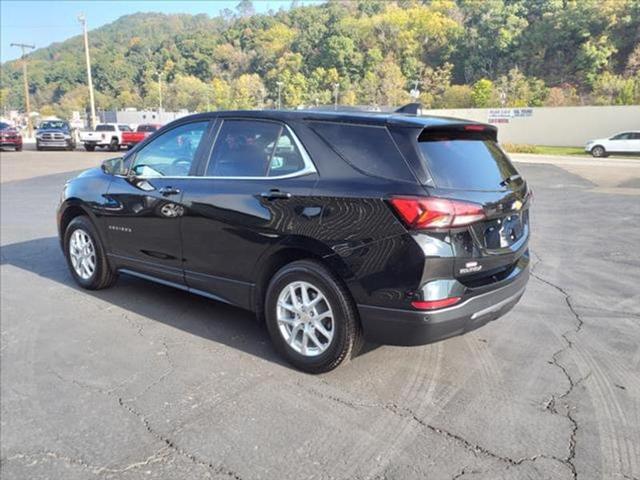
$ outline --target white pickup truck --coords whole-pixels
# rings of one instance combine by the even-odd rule
[[[86,131],[80,132],[80,142],[82,142],[87,151],[94,151],[96,147],[107,147],[112,151],[118,151],[120,147],[124,145],[122,139],[122,133],[126,131],[130,132],[132,130],[128,125],[112,123],[103,123],[96,126],[95,131]]]

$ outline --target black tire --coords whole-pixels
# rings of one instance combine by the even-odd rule
[[[91,152],[95,151],[95,145],[84,144],[86,145],[84,145],[85,150]]]
[[[119,141],[116,137],[112,138],[109,144],[109,150],[115,152],[119,150]]]
[[[599,145],[597,145],[592,148],[591,152],[592,156],[598,158],[607,157],[608,153],[606,152],[605,148]]]
[[[110,287],[117,279],[117,274],[111,267],[108,262],[104,248],[95,228],[87,216],[77,216],[68,225],[64,235],[64,252],[68,267],[71,274],[75,281],[83,288],[91,290],[97,290]],[[85,232],[91,239],[94,246],[95,256],[95,269],[92,275],[86,279],[81,277],[76,271],[72,264],[70,252],[70,240],[73,233],[80,229]]]
[[[43,150],[43,146],[42,148],[37,142],[36,144],[36,149],[37,151],[41,151]]]
[[[277,272],[270,281],[265,298],[265,320],[272,341],[277,351],[296,368],[306,372],[316,374],[326,372],[334,369],[357,354],[363,343],[362,331],[356,308],[349,292],[339,279],[321,263],[313,260],[299,260],[286,265]],[[305,356],[293,349],[286,341],[280,331],[277,316],[277,304],[280,293],[290,284],[297,281],[307,282],[322,292],[328,303],[333,313],[333,337],[324,351],[316,356]]]
[[[23,147],[22,145],[15,147],[15,151],[19,152],[22,151]]]

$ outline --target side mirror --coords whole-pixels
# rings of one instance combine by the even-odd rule
[[[117,158],[106,159],[101,165],[102,170],[107,174],[112,175],[125,175],[127,172],[125,166],[124,157],[115,157]]]

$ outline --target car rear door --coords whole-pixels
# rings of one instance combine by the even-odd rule
[[[227,118],[219,121],[216,127],[216,139],[211,153],[201,167],[199,178],[194,180],[184,195],[183,202],[188,212],[182,220],[183,253],[185,277],[188,287],[210,294],[221,300],[248,308],[253,308],[251,297],[256,278],[256,266],[262,256],[270,247],[274,247],[285,238],[295,235],[307,218],[320,212],[308,208],[310,193],[317,179],[317,173],[308,155],[291,129],[285,123],[255,119]]]

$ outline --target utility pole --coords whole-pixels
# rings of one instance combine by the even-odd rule
[[[80,13],[77,18],[80,23],[82,24],[83,28],[84,43],[87,72],[89,93],[90,99],[90,106],[91,112],[90,125],[91,129],[95,129],[96,124],[95,107],[93,86],[91,68],[89,48],[87,26],[86,17],[84,13]]]
[[[35,46],[33,45],[18,43],[11,43],[10,46],[20,47],[22,51],[23,77],[24,83],[25,105],[27,120],[28,137],[31,138],[33,133],[30,112],[31,114],[30,103],[28,81],[27,64],[27,60],[26,55],[27,49],[35,49]]]
[[[338,106],[339,88],[340,84],[339,83],[335,83],[333,84],[334,88],[334,110],[338,111]]]
[[[279,82],[276,82],[278,89],[278,90],[277,109],[280,110],[281,108],[281,91],[283,84],[283,82],[281,81],[277,81]]]
[[[161,118],[162,112],[162,73],[161,71],[157,71],[158,80],[159,96],[159,102],[158,119],[161,123],[162,122]]]

